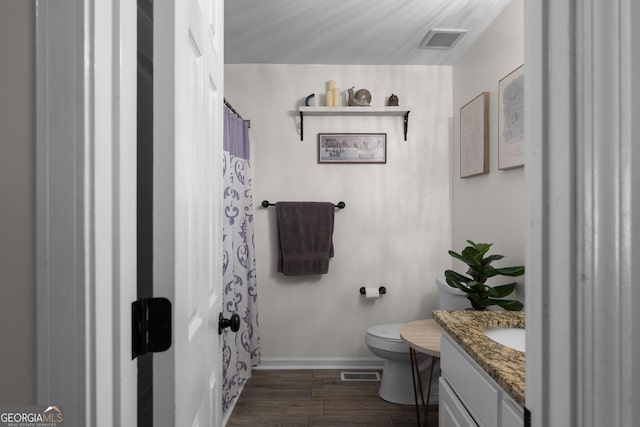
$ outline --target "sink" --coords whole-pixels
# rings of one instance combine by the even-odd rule
[[[500,344],[518,351],[525,352],[525,329],[521,328],[493,328],[484,330],[487,337]]]

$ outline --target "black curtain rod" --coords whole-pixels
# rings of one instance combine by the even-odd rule
[[[262,201],[261,205],[263,208],[267,208],[270,206],[275,206],[275,204],[273,203],[271,203],[267,200],[263,200],[265,201]],[[345,208],[346,204],[342,201],[341,201],[336,204],[334,204],[334,207],[341,209]]]
[[[238,113],[228,101],[224,97],[224,105],[228,107],[233,113],[245,122],[246,122],[249,128],[250,128],[250,120],[245,120],[240,113]]]

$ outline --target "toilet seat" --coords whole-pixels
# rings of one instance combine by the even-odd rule
[[[400,330],[403,325],[402,323],[396,323],[392,324],[382,324],[373,326],[367,329],[367,334],[379,339],[391,342],[401,343],[403,342],[400,336]]]
[[[400,354],[409,353],[409,346],[400,338],[400,328],[404,325],[400,323],[395,324],[383,324],[370,327],[367,331],[365,339],[366,344],[369,346],[377,349]]]

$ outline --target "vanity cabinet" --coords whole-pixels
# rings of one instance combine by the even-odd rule
[[[443,333],[441,340],[441,366],[440,389],[440,405],[439,423],[440,427],[460,427],[464,426],[497,427],[520,427],[524,425],[524,410],[447,334]]]

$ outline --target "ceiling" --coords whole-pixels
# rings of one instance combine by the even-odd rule
[[[510,0],[232,0],[225,2],[225,63],[322,64],[400,65],[452,65],[508,4]],[[422,49],[418,47],[430,29],[463,29],[467,31],[453,47],[446,50]]]

